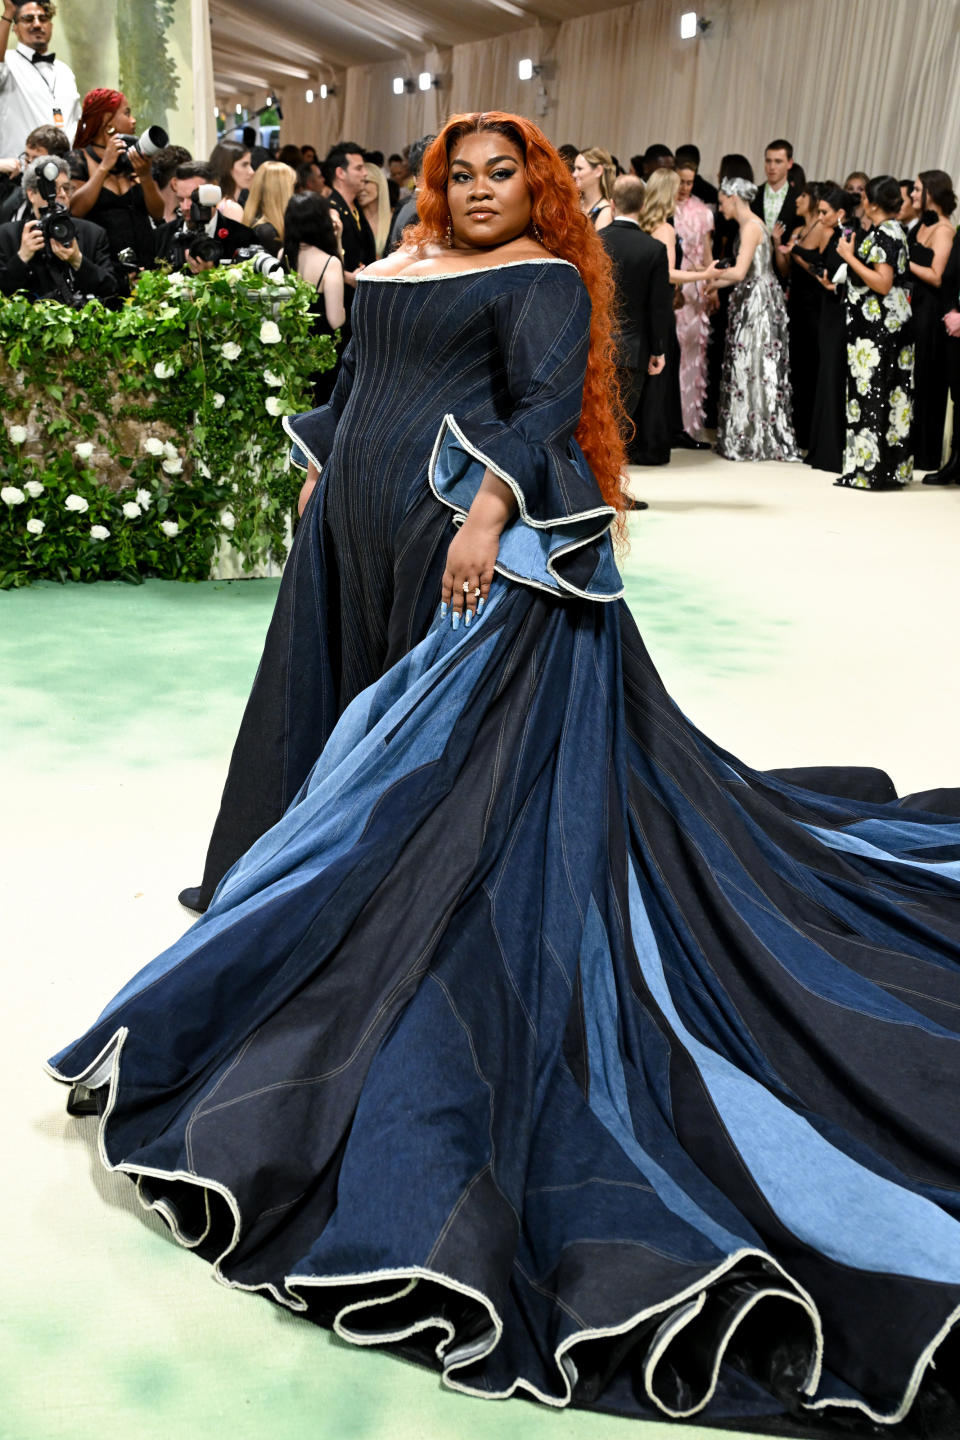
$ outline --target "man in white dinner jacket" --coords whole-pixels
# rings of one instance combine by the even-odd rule
[[[15,156],[22,152],[27,135],[39,126],[54,124],[65,131],[71,146],[81,113],[81,102],[74,73],[50,51],[55,4],[50,0],[3,0],[3,13],[0,19],[0,156]],[[14,49],[7,50],[11,24],[18,42]]]

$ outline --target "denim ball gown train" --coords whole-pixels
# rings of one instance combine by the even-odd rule
[[[543,260],[428,278],[360,279],[349,349],[330,406],[290,423],[299,450],[324,465],[296,540],[231,768],[207,876],[225,871],[203,917],[111,1001],[93,1027],[50,1062],[59,1080],[82,1080],[101,1097],[99,1153],[229,1285],[254,1290],[359,1344],[382,1344],[439,1369],[447,1386],[487,1398],[522,1393],[550,1404],[742,1424],[776,1416],[784,1434],[816,1433],[835,1414],[859,1434],[931,1403],[948,1407],[956,1365],[945,1363],[960,1305],[960,794],[939,791],[905,804],[879,772],[758,773],[703,737],[667,697],[622,599],[605,504],[574,440],[587,354],[589,299],[574,267]],[[488,465],[512,486],[520,509],[502,537],[497,579],[481,617],[455,632],[437,611],[446,548]]]

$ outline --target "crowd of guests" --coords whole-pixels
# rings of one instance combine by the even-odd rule
[[[842,180],[808,180],[787,139],[775,139],[764,150],[764,182],[757,185],[749,158],[734,153],[723,156],[715,189],[702,174],[697,147],[655,145],[630,159],[628,171],[602,147],[561,147],[587,213],[613,257],[621,304],[622,386],[634,426],[629,458],[640,465],[666,464],[676,446],[706,448],[705,431],[715,428],[717,453],[732,460],[801,460],[837,475],[836,484],[858,489],[900,489],[921,469],[924,484],[960,483],[960,426],[954,426],[951,454],[943,465],[948,396],[960,397],[960,240],[951,219],[958,205],[951,176],[936,168],[905,179],[854,171]]]
[[[715,188],[701,173],[698,147],[654,144],[623,166],[603,147],[559,146],[587,214],[611,256],[618,292],[623,393],[632,425],[629,458],[638,465],[666,465],[674,448],[707,449],[714,429],[718,454],[734,460],[800,460],[836,474],[838,484],[864,489],[902,487],[921,469],[927,483],[960,483],[960,445],[941,467],[948,394],[960,394],[960,245],[951,218],[958,204],[950,175],[934,168],[904,180],[852,171],[842,182],[808,180],[788,140],[776,139],[765,148],[762,185],[741,153],[723,156]],[[71,72],[50,51],[55,6],[47,0],[3,1],[0,55],[13,25],[18,43],[0,64],[0,291],[77,302],[127,296],[141,270],[167,262],[201,270],[217,262],[191,236],[212,241],[224,259],[259,246],[315,289],[314,327],[346,344],[357,278],[364,267],[397,246],[416,215],[418,173],[430,134],[388,157],[344,140],[321,159],[313,146],[285,144],[275,155],[260,145],[253,127],[219,143],[205,161],[174,145],[142,154],[130,105],[120,90],[97,88],[80,100]],[[337,369],[316,376],[315,402],[328,398]],[[201,186],[216,186],[219,196],[208,215],[195,198]]]

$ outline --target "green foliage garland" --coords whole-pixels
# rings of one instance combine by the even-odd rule
[[[230,539],[247,567],[284,556],[287,525],[302,477],[289,470],[281,416],[311,407],[311,376],[335,363],[334,342],[311,332],[309,308],[315,292],[294,277],[280,290],[245,263],[195,275],[154,271],[141,275],[135,297],[115,312],[94,301],[77,311],[51,301],[31,303],[23,295],[0,299],[0,380],[4,393],[4,425],[0,430],[0,590],[45,579],[73,580],[165,578],[205,579],[222,540]]]

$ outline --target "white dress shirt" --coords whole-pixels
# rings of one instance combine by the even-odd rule
[[[763,188],[763,198],[764,220],[768,230],[772,230],[777,221],[784,203],[787,197],[789,186],[786,180],[780,190],[774,191],[767,182]]]
[[[8,157],[20,155],[29,132],[41,125],[60,124],[72,146],[81,111],[81,102],[74,74],[61,60],[33,62],[33,50],[26,45],[20,44],[0,58],[0,156]],[[63,118],[58,122],[55,117],[58,113]]]

